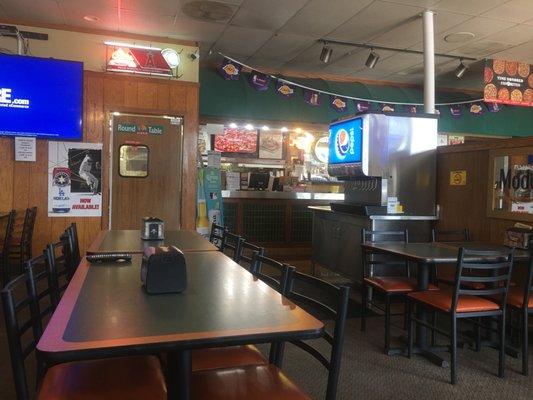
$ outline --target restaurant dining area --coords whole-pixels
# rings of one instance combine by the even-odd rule
[[[523,0],[212,0],[111,0],[88,2],[77,0],[0,0],[0,400],[274,400],[533,399],[533,44],[533,8]]]

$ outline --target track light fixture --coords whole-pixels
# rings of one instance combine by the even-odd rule
[[[369,55],[365,63],[366,67],[370,68],[370,69],[374,68],[378,61],[380,57],[377,53],[375,53],[373,48],[372,47]]]
[[[455,69],[454,74],[455,75],[457,79],[461,79],[465,73],[467,71],[468,67],[464,65],[463,61],[461,58],[459,66]]]
[[[333,51],[333,49],[327,46],[327,43],[324,43],[324,45],[321,51],[320,56],[319,58],[321,62],[327,63],[330,61]]]

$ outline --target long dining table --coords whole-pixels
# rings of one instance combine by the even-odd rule
[[[422,291],[428,290],[431,272],[436,265],[449,264],[453,264],[457,262],[459,248],[463,246],[480,250],[495,250],[504,248],[498,245],[478,242],[440,242],[418,243],[391,243],[371,243],[361,244],[362,251],[377,254],[386,254],[410,261],[417,265],[417,290]],[[436,364],[444,367],[448,366],[448,362],[437,354],[440,351],[448,349],[448,346],[431,346],[427,344],[428,328],[420,324],[416,324],[416,334],[414,352],[421,355]],[[514,255],[515,262],[519,262],[528,261],[530,256],[528,251],[517,249]],[[416,311],[419,319],[426,320],[427,314],[424,308],[420,308]]]
[[[187,268],[187,288],[183,293],[150,295],[142,288],[140,277],[141,254],[133,255],[131,262],[90,264],[84,257],[80,264],[37,345],[38,354],[46,362],[52,364],[77,360],[166,352],[168,356],[168,399],[190,399],[191,390],[190,381],[192,370],[192,350],[200,348],[319,338],[323,334],[324,324],[261,281],[221,252],[213,251],[184,251]]]

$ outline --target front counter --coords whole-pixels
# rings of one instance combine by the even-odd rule
[[[365,216],[335,212],[328,206],[311,206],[310,209],[313,214],[312,243],[312,262],[344,276],[356,283],[360,283],[362,276],[361,233],[362,228],[373,230],[398,230],[409,229],[409,240],[413,242],[427,242],[430,237],[432,222],[438,218],[434,216],[381,215]]]
[[[232,232],[236,232],[252,242],[275,247],[287,247],[297,246],[310,248],[313,222],[313,214],[309,206],[328,206],[333,201],[344,201],[344,194],[334,193],[282,192],[262,191],[231,191],[223,190],[222,194],[224,206],[224,223]]]

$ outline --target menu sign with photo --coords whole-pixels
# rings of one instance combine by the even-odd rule
[[[530,64],[520,62],[503,60],[497,59],[493,60],[487,59],[485,64],[484,73],[484,102],[506,104],[522,106],[533,106],[533,75]]]

